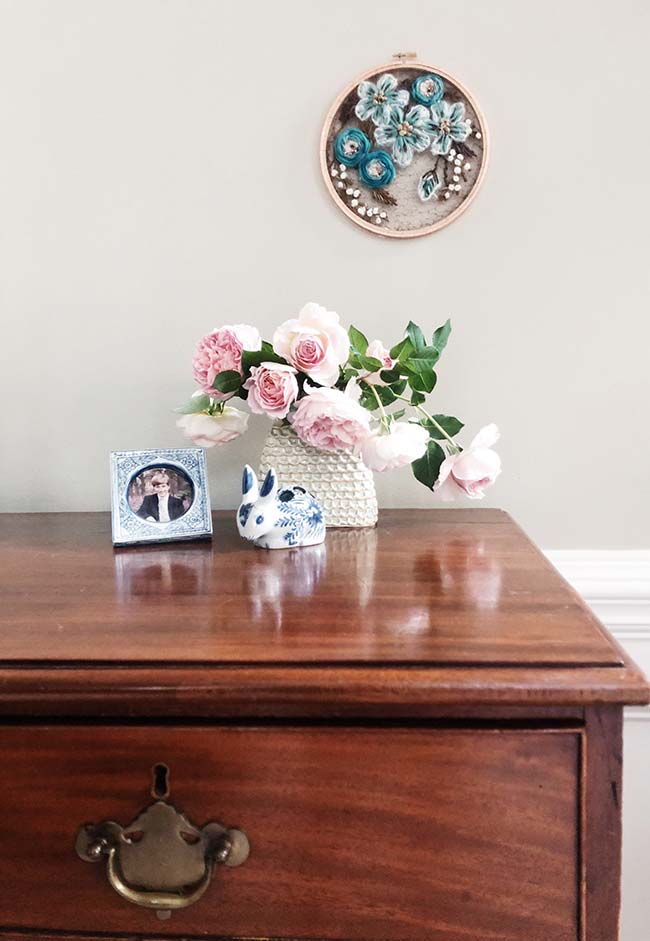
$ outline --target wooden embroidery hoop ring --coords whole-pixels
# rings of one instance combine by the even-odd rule
[[[475,99],[466,86],[444,70],[418,60],[416,53],[398,53],[393,56],[393,60],[365,71],[345,87],[335,100],[325,117],[320,140],[320,162],[321,172],[327,188],[337,206],[355,224],[377,235],[387,238],[413,238],[431,234],[448,225],[461,215],[473,201],[483,182],[489,161],[489,134],[484,116]],[[470,103],[478,120],[483,144],[482,163],[476,180],[469,194],[457,208],[446,217],[429,226],[403,231],[384,229],[368,222],[344,203],[338,196],[330,174],[327,153],[327,143],[332,123],[343,101],[361,82],[382,71],[400,69],[419,69],[439,75],[458,88]]]

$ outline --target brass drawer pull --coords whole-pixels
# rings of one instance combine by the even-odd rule
[[[82,825],[77,834],[76,851],[82,860],[94,863],[106,858],[107,879],[118,894],[132,903],[155,910],[160,919],[169,918],[172,911],[188,907],[200,898],[209,886],[215,865],[240,866],[249,856],[249,842],[243,831],[212,822],[198,829],[170,803],[160,800],[149,806],[126,827],[112,821]]]

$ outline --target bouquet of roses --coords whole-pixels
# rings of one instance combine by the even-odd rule
[[[296,318],[287,320],[276,329],[271,342],[263,341],[255,327],[241,324],[218,327],[199,341],[193,360],[194,377],[199,387],[181,413],[177,423],[197,446],[209,447],[233,440],[247,430],[248,414],[228,404],[236,397],[246,401],[251,412],[289,423],[301,440],[321,450],[349,450],[359,454],[368,468],[382,472],[410,463],[416,479],[448,500],[460,494],[479,500],[501,471],[500,458],[492,448],[499,435],[495,424],[484,427],[465,450],[454,439],[464,426],[456,417],[429,413],[424,404],[437,383],[435,367],[452,331],[449,320],[435,331],[429,343],[419,326],[410,321],[403,339],[388,350],[379,339],[371,342],[352,325],[347,332],[340,324],[338,315],[314,303],[307,303]]]

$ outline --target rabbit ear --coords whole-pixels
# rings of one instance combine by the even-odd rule
[[[259,494],[258,480],[256,474],[248,464],[244,466],[242,478],[242,496],[244,501],[248,503],[253,503],[257,501]]]
[[[274,468],[270,468],[260,488],[260,498],[269,501],[273,500],[276,495],[278,487],[277,475]]]

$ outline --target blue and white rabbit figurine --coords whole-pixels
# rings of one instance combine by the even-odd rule
[[[278,493],[278,482],[275,470],[270,468],[260,488],[255,471],[247,464],[243,469],[242,486],[242,502],[237,513],[237,524],[240,535],[261,548],[274,549],[316,545],[324,542],[326,530],[322,509],[312,494],[299,486],[283,488]]]

